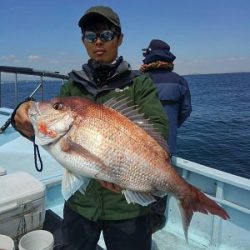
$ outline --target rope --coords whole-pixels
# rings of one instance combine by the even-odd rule
[[[40,154],[39,150],[38,145],[37,146],[33,140],[34,151],[34,155],[35,167],[38,172],[42,172],[43,170],[43,164]],[[38,157],[40,164],[40,168],[38,167],[37,158]]]

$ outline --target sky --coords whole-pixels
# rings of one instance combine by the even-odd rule
[[[244,0],[137,0],[109,0],[104,1],[90,0],[0,0],[0,66],[11,66],[30,67],[41,70],[58,71],[63,74],[69,73],[72,69],[79,70],[88,58],[81,41],[81,33],[77,23],[86,10],[90,7],[97,5],[103,5],[111,7],[120,17],[124,38],[123,43],[119,49],[119,55],[129,62],[134,69],[138,69],[142,63],[143,58],[141,49],[147,47],[151,39],[162,39],[170,45],[172,53],[176,56],[175,65],[175,71],[181,75],[238,72],[250,72],[250,0]]]

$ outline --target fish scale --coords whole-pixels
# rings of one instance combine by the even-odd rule
[[[150,146],[146,144],[142,145],[135,145],[139,148],[136,149],[134,144],[138,139],[141,135],[137,136],[132,133],[128,126],[126,126],[126,122],[123,126],[118,126],[120,118],[110,120],[105,116],[101,116],[97,118],[91,119],[95,114],[95,112],[91,112],[90,117],[85,117],[85,122],[78,131],[75,136],[76,142],[81,144],[83,140],[86,144],[89,140],[91,145],[87,144],[86,147],[95,155],[99,155],[100,159],[104,155],[109,157],[103,158],[106,165],[110,167],[110,176],[112,173],[112,169],[114,169],[114,179],[123,180],[123,184],[124,183],[130,184],[130,188],[137,190],[139,186],[141,191],[147,191],[152,187],[145,181],[138,185],[140,182],[140,178],[137,176],[144,176],[137,173],[144,173],[137,168],[142,165],[142,170],[145,170],[145,160],[143,148]],[[99,135],[102,134],[102,139],[100,143],[98,143],[95,135]],[[117,165],[121,164],[124,166],[122,170],[116,171]],[[117,162],[117,158],[119,158],[119,155],[121,160],[123,158],[123,162]],[[124,151],[127,157],[121,157],[124,155]],[[136,150],[138,154],[133,154]],[[100,124],[104,124],[101,128]],[[110,138],[110,134],[114,136]],[[105,123],[106,120],[109,123]],[[146,179],[150,180],[150,177]],[[142,187],[146,184],[146,187]],[[73,140],[73,135],[71,137]],[[80,141],[77,140],[78,137]],[[112,155],[112,150],[114,152]],[[119,143],[115,142],[118,141]]]

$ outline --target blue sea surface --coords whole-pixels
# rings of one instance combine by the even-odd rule
[[[210,167],[215,168],[244,177],[250,178],[250,84],[250,73],[232,73],[229,74],[188,75],[184,77],[189,83],[192,99],[192,104],[193,110],[191,115],[179,130],[178,139],[178,156]]]
[[[191,115],[178,131],[178,151],[177,155],[185,159],[241,176],[250,178],[250,169],[249,165],[250,161],[250,73],[230,73],[226,74],[189,75],[184,77],[189,83],[192,99],[192,104],[193,110]],[[1,93],[1,105],[7,107],[14,107],[15,102],[14,89],[14,83],[2,84]],[[19,94],[17,98],[17,103],[29,96],[39,83],[38,81],[30,81],[25,81],[19,82],[17,87]],[[61,81],[45,81],[44,90],[44,98],[48,99],[56,96],[59,92]],[[41,91],[38,91],[34,97],[39,100],[41,99]]]

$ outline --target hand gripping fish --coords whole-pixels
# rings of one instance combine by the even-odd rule
[[[119,185],[128,203],[136,203],[145,206],[155,201],[154,196],[162,196],[167,193],[171,194],[178,200],[186,239],[188,227],[194,212],[209,213],[217,215],[225,219],[229,218],[227,212],[204,194],[180,177],[170,163],[169,156],[164,140],[148,121],[139,112],[137,107],[129,105],[125,99],[111,99],[103,105],[95,103],[87,99],[76,97],[54,98],[47,102],[36,102],[29,111],[29,116],[35,131],[35,142],[43,147],[65,168],[65,172],[62,183],[62,194],[66,200],[79,188],[83,194],[91,178],[107,181]]]

